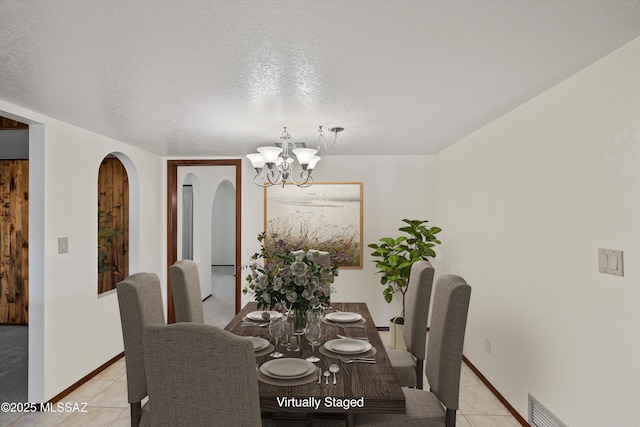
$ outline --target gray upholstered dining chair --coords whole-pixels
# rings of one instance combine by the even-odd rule
[[[321,264],[325,266],[330,266],[330,253],[325,251],[321,251],[313,249],[307,250],[314,255],[314,262]],[[296,250],[291,253],[296,256],[304,254],[304,250]]]
[[[387,349],[387,353],[402,386],[423,388],[423,374],[426,344],[427,326],[433,282],[434,274],[434,269],[428,261],[418,261],[412,265],[407,292],[405,296],[406,309],[403,336],[407,350],[393,349]]]
[[[141,402],[147,395],[147,388],[143,352],[143,331],[146,326],[165,323],[164,310],[160,282],[158,276],[152,273],[137,273],[129,276],[116,285],[124,345],[127,383],[127,390],[131,411],[131,426],[136,427],[148,417],[148,403],[142,406]]]
[[[409,427],[413,426],[428,427],[442,426],[447,427],[455,427],[457,410],[459,405],[459,391],[463,346],[471,291],[471,287],[461,277],[453,275],[444,275],[438,279],[435,290],[433,310],[429,335],[426,363],[426,373],[430,391],[418,389],[402,388],[406,398],[406,415],[361,414],[355,416],[355,425],[362,427],[369,426],[398,426]]]
[[[146,328],[144,335],[145,362],[150,403],[150,425],[157,427],[191,426],[261,426],[261,417],[254,348],[250,341],[210,325],[184,322],[168,325],[157,325]]]
[[[204,313],[202,303],[202,298],[197,263],[192,260],[183,259],[175,262],[170,268],[170,274],[174,309],[176,322],[191,322],[204,323]]]

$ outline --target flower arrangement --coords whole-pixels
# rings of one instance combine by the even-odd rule
[[[254,261],[247,266],[251,271],[246,278],[248,284],[243,290],[244,294],[253,293],[260,309],[283,311],[285,307],[291,309],[305,312],[310,309],[327,306],[330,300],[331,286],[338,272],[338,268],[320,264],[315,262],[313,252],[306,249],[300,254],[296,255],[287,246],[283,240],[276,240],[274,244],[268,252],[264,246],[265,232],[258,234],[258,240],[261,244],[261,250],[250,258]],[[264,260],[264,266],[257,262],[260,258]],[[277,239],[277,234],[270,237]]]

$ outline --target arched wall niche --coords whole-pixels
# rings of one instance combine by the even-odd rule
[[[139,195],[140,188],[138,172],[132,160],[122,152],[112,152],[103,158],[98,171],[98,295],[112,291],[118,282],[122,280],[131,273],[139,270],[140,234]]]

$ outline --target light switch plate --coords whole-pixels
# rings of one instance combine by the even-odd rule
[[[63,254],[68,253],[68,237],[59,237],[58,240],[58,252],[59,254]]]
[[[623,265],[623,250],[617,250],[598,248],[598,266],[601,273],[614,275],[622,277],[624,276]]]

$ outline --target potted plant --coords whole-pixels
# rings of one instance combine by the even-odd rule
[[[374,260],[381,276],[380,283],[385,287],[382,293],[388,304],[393,300],[393,295],[398,292],[402,295],[402,315],[391,319],[392,347],[396,336],[401,335],[397,329],[402,329],[396,325],[404,325],[405,305],[405,296],[408,289],[409,278],[412,266],[415,262],[428,259],[436,256],[434,246],[441,243],[436,236],[442,230],[438,227],[427,227],[427,220],[416,220],[402,219],[406,225],[398,229],[406,234],[396,238],[388,237],[379,238],[380,244],[371,243],[368,247],[374,249],[372,256],[379,259]]]

